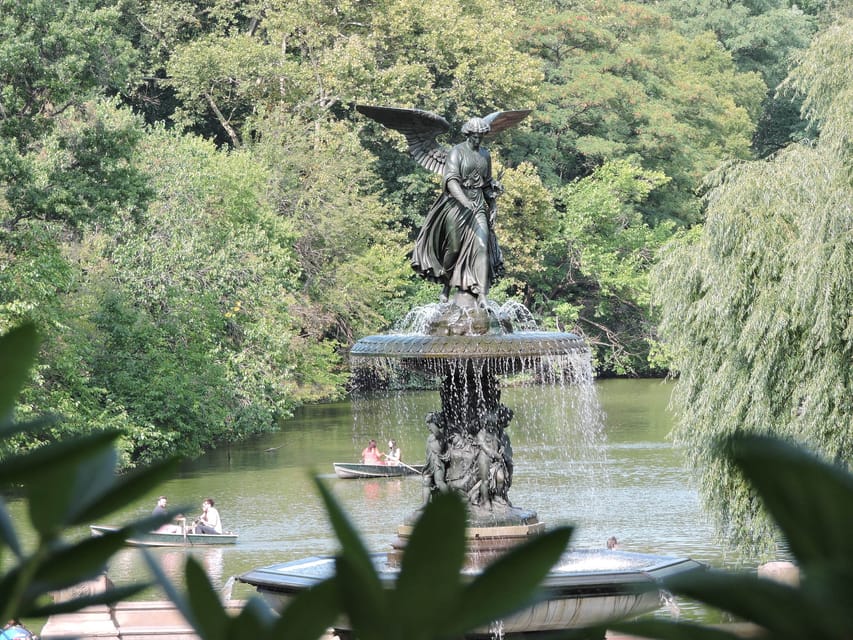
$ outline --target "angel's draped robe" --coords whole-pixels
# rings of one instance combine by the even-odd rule
[[[489,203],[495,196],[491,170],[491,160],[488,150],[482,147],[475,151],[465,142],[452,147],[445,164],[441,193],[428,212],[415,244],[411,258],[412,268],[423,277],[475,295],[486,295],[495,279],[503,273],[503,259],[497,240],[489,222]],[[448,183],[455,179],[475,205],[474,210],[465,209],[449,192]]]

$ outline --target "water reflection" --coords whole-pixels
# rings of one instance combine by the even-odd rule
[[[187,558],[192,557],[201,564],[215,588],[221,588],[228,576],[225,575],[224,547],[156,547],[146,548],[144,552],[141,548],[131,547],[121,550],[113,556],[107,568],[108,574],[112,580],[118,584],[128,583],[134,580],[138,581],[147,576],[153,577],[142,554],[147,552],[166,576],[175,584],[184,584],[184,571]]]

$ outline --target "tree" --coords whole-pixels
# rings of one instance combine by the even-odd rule
[[[250,152],[268,168],[269,181],[266,190],[277,215],[293,229],[298,275],[293,291],[296,300],[290,311],[302,332],[313,340],[343,345],[351,344],[358,336],[384,329],[407,311],[405,293],[410,286],[411,272],[406,263],[405,234],[401,232],[398,209],[383,204],[378,196],[381,183],[373,171],[371,157],[360,145],[356,130],[349,122],[335,120],[311,122],[283,111],[277,111],[255,124],[266,133],[251,145]]]
[[[654,273],[654,297],[661,314],[660,330],[679,376],[675,394],[678,410],[675,441],[686,447],[691,463],[701,472],[701,494],[717,515],[720,527],[734,542],[755,550],[772,538],[772,529],[757,508],[753,495],[727,463],[713,457],[712,441],[721,434],[768,432],[803,442],[827,458],[846,464],[853,456],[853,382],[850,375],[853,341],[850,302],[853,297],[853,191],[851,187],[851,139],[853,83],[847,64],[853,51],[853,20],[833,25],[817,37],[801,57],[787,82],[803,94],[804,114],[821,132],[815,143],[794,145],[766,161],[737,164],[716,173],[707,196],[707,220],[704,227],[671,242]]]
[[[293,246],[297,236],[292,221],[278,215],[266,195],[270,176],[266,167],[246,151],[217,151],[210,142],[157,129],[142,144],[140,161],[148,166],[157,195],[140,221],[122,217],[87,237],[83,244],[87,276],[85,288],[95,300],[86,321],[100,337],[93,347],[80,348],[91,374],[91,386],[105,390],[97,406],[103,412],[127,411],[127,445],[133,463],[159,458],[169,451],[192,457],[219,443],[273,428],[299,403],[334,396],[343,384],[333,341],[307,336],[299,314],[300,266]]]
[[[672,234],[672,223],[661,223],[653,227],[645,222],[641,209],[653,191],[668,182],[661,172],[646,171],[626,161],[610,161],[596,169],[593,174],[569,184],[557,191],[552,230],[537,243],[533,244],[537,251],[536,269],[518,272],[518,266],[511,271],[526,288],[530,306],[546,316],[553,317],[559,324],[583,334],[593,350],[599,374],[649,374],[647,356],[653,328],[649,320],[648,272],[653,263],[656,251]],[[523,234],[508,233],[510,251]],[[514,223],[521,228],[529,222],[526,218]]]
[[[778,86],[787,74],[793,54],[807,46],[816,28],[819,7],[788,0],[747,0],[743,1],[705,0],[687,3],[669,0],[662,5],[673,18],[677,28],[690,39],[710,31],[732,55],[734,62],[740,71],[753,71],[762,75],[767,88],[761,115],[753,139],[753,148],[761,158],[802,137],[804,123],[799,114],[799,104],[789,95],[777,92]]]
[[[543,60],[545,73],[541,102],[529,138],[517,137],[516,154],[537,160],[547,184],[566,182],[588,175],[606,160],[624,159],[648,170],[664,172],[670,180],[644,204],[644,214],[650,225],[668,217],[683,223],[697,222],[701,213],[693,192],[704,175],[722,160],[749,157],[750,139],[765,87],[756,73],[739,73],[729,56],[709,34],[686,39],[675,30],[670,19],[657,9],[637,3],[608,0],[604,2],[581,2],[564,9],[559,3],[548,3],[545,9],[528,13],[523,50]]]

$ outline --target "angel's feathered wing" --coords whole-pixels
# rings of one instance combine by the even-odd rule
[[[514,110],[510,111],[500,111],[494,112],[483,118],[490,126],[490,130],[486,136],[492,136],[515,125],[531,113],[531,110]]]
[[[449,148],[439,144],[436,139],[438,135],[448,132],[450,128],[449,124],[443,117],[424,110],[362,105],[356,105],[356,110],[366,116],[390,128],[400,132],[405,136],[410,153],[417,162],[427,169],[438,174],[442,174],[444,169]]]
[[[437,136],[450,131],[450,124],[441,116],[425,110],[363,105],[356,105],[356,110],[366,116],[403,134],[407,142],[409,152],[419,164],[431,171],[442,175],[450,148],[440,144],[436,141]],[[483,119],[490,124],[489,137],[515,125],[527,116],[532,110],[495,111]]]

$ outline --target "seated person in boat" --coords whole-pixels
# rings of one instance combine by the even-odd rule
[[[367,447],[362,451],[361,458],[361,462],[365,464],[378,465],[384,465],[382,458],[385,454],[379,451],[377,445],[376,440],[372,439],[369,442]]]
[[[397,445],[396,441],[392,439],[388,443],[389,450],[387,454],[385,454],[385,464],[392,466],[398,466],[401,461],[401,450]]]
[[[218,510],[214,507],[215,501],[211,498],[206,498],[202,504],[203,512],[198,518],[194,527],[194,533],[213,534],[223,534],[223,529],[220,516]]]
[[[167,506],[167,497],[162,495],[158,497],[157,502],[152,511],[152,515],[164,515],[168,513]],[[159,533],[182,533],[182,527],[178,524],[171,524],[167,523],[160,526],[156,531]]]

